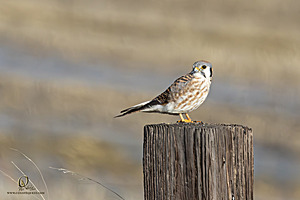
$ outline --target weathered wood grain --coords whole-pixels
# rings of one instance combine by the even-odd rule
[[[144,194],[145,200],[215,200],[253,200],[253,137],[252,129],[239,125],[210,124],[192,123],[178,123],[176,124],[161,124],[145,125],[144,130],[143,161],[144,181]]]

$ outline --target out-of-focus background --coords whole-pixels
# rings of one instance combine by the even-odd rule
[[[201,59],[210,61],[215,69],[211,91],[207,100],[200,108],[189,115],[194,119],[210,123],[234,123],[246,125],[253,128],[255,144],[255,200],[293,200],[300,199],[300,24],[300,1],[287,0],[225,1],[203,1],[164,0],[158,1],[118,0],[114,1],[104,0],[15,0],[11,1],[1,0],[0,17],[0,169],[17,181],[22,173],[10,162],[13,161],[33,181],[40,191],[46,191],[38,172],[30,162],[18,153],[8,148],[17,148],[31,158],[39,167],[45,178],[49,191],[49,198],[45,195],[45,199],[118,199],[115,195],[93,183],[50,169],[49,166],[66,168],[100,181],[123,196],[126,200],[143,199],[142,172],[142,156],[143,128],[145,124],[165,122],[170,123],[177,121],[179,117],[163,115],[139,113],[122,118],[112,119],[120,110],[154,97],[165,89],[178,77],[189,72],[194,62]],[[17,184],[0,172],[0,199],[32,199],[31,195],[7,195],[7,191],[17,191]]]

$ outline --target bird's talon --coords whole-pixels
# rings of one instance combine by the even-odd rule
[[[184,120],[177,121],[177,123],[193,123],[193,121],[186,119],[182,119]]]

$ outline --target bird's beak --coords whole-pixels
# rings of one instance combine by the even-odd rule
[[[196,67],[197,70],[200,71],[199,67]]]

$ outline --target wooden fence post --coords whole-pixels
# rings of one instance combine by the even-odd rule
[[[253,136],[252,129],[239,125],[210,124],[192,123],[178,123],[174,124],[161,124],[145,125],[144,130],[143,159],[144,185],[144,200],[240,200],[253,200],[253,162]]]

